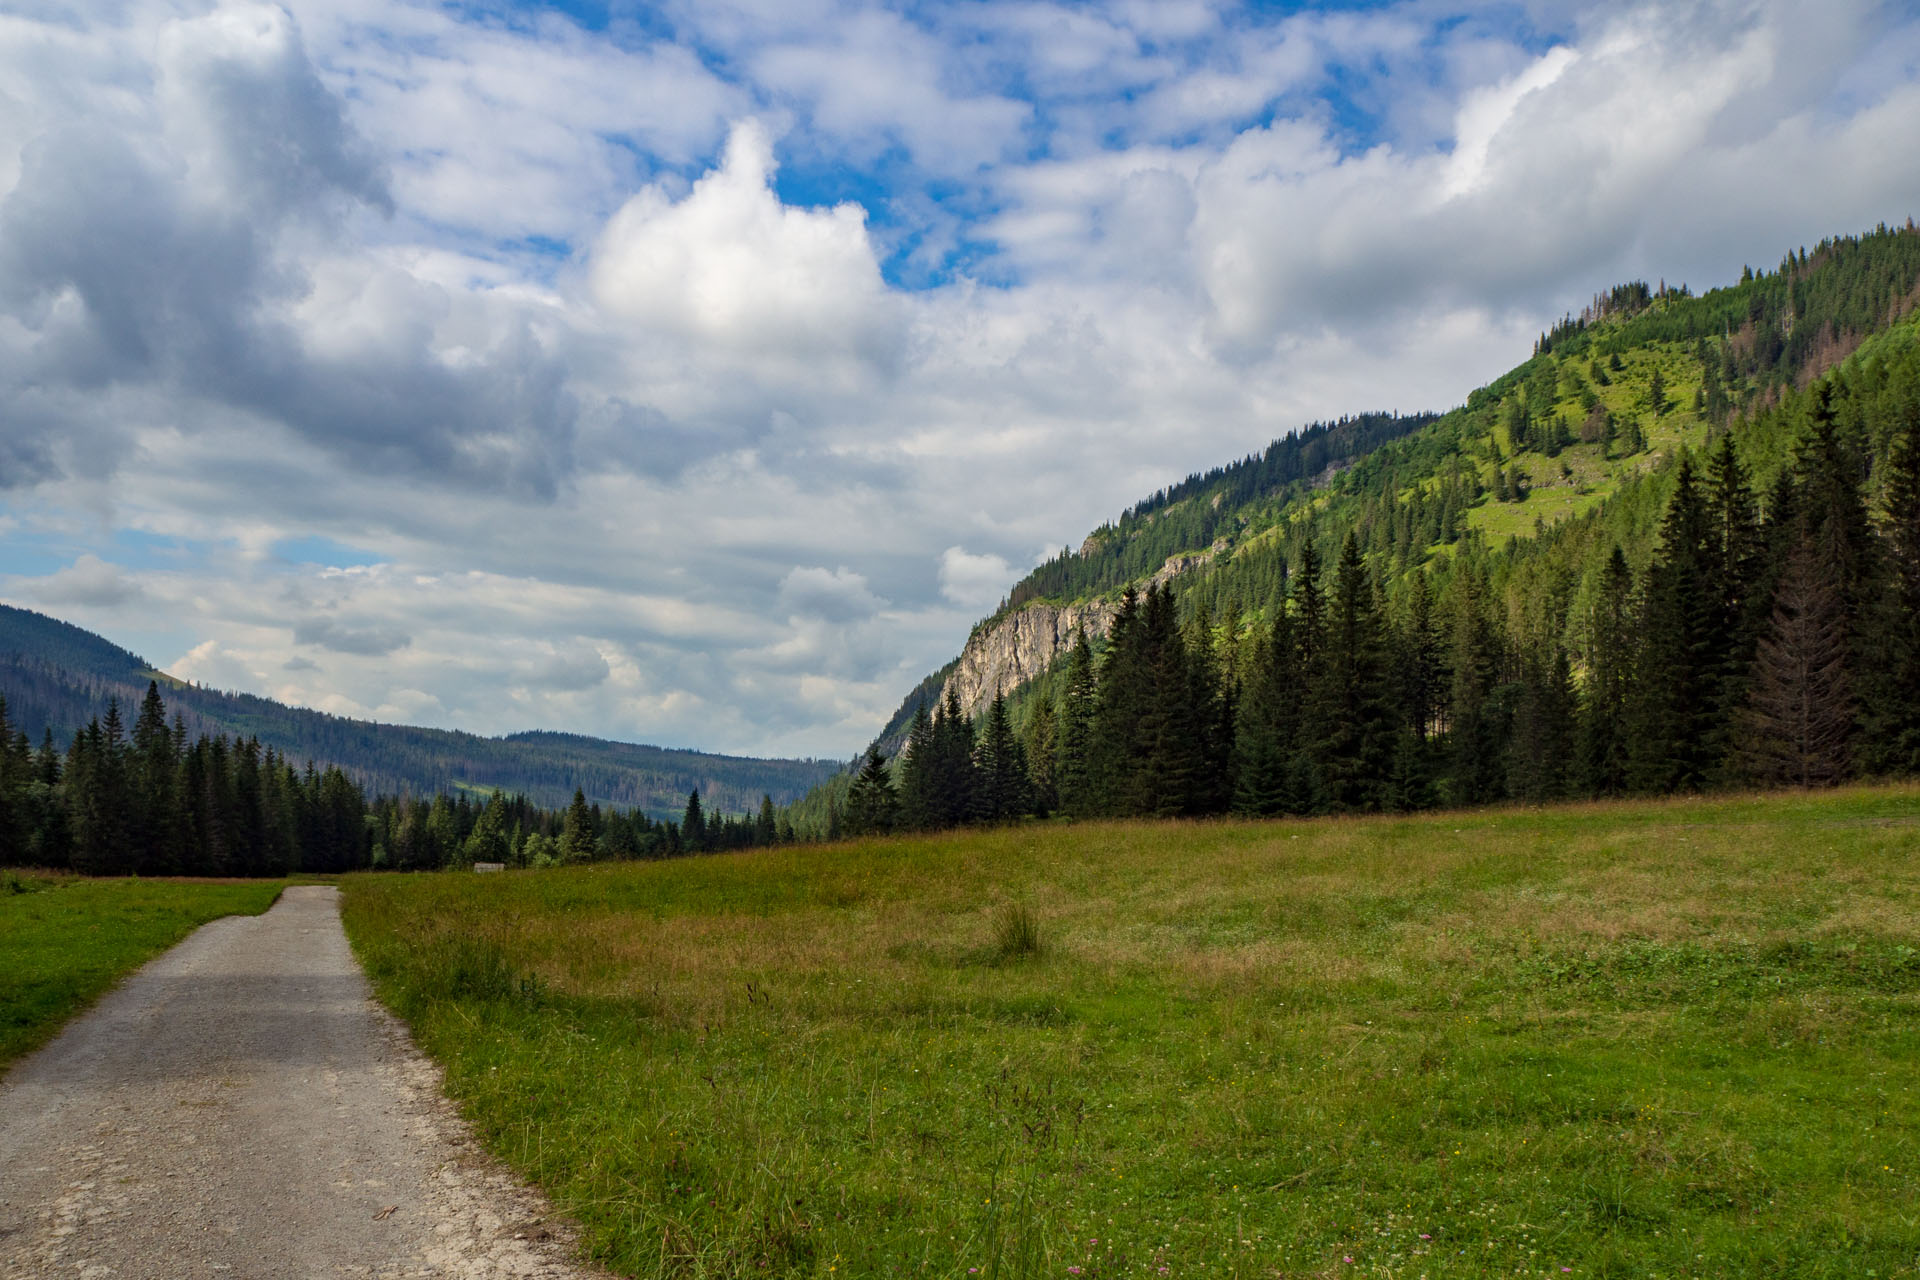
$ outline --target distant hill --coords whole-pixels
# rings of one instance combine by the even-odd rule
[[[707,809],[739,814],[756,808],[763,793],[783,805],[799,797],[841,767],[833,761],[740,758],[548,732],[524,732],[494,739],[463,732],[353,720],[283,704],[270,699],[197,687],[168,676],[137,655],[77,626],[27,610],[0,605],[0,687],[11,723],[37,741],[49,728],[61,745],[116,698],[129,719],[151,680],[159,680],[170,712],[179,714],[190,734],[223,733],[256,738],[295,761],[338,766],[371,791],[423,795],[461,791],[522,793],[541,807],[562,808],[578,787],[594,802],[677,819],[691,790],[698,789]]]

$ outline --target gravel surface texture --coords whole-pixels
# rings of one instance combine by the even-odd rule
[[[427,1276],[576,1278],[600,1275],[571,1262],[572,1236],[539,1197],[482,1154],[439,1088],[439,1071],[414,1049],[403,1027],[376,1003],[341,930],[334,888],[290,887],[266,915],[216,920],[139,972],[42,1050],[17,1064],[0,1084],[0,1276],[252,1280]]]

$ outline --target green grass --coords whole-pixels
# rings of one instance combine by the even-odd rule
[[[492,876],[356,877],[346,882],[347,927],[385,998],[409,1020],[490,1148],[550,1190],[601,1258],[631,1275],[1264,1276],[1913,1276],[1920,1247],[1914,1180],[1920,1132],[1920,787],[1347,821],[1043,826],[636,865]]]
[[[210,920],[230,914],[259,914],[273,904],[282,883],[119,879],[94,880],[0,871],[0,1004],[0,1069],[52,1037],[64,1023],[129,973]]]
[[[1593,388],[1599,401],[1623,421],[1631,417],[1640,423],[1648,442],[1646,451],[1624,458],[1608,458],[1599,444],[1571,444],[1552,459],[1536,452],[1514,453],[1506,426],[1495,427],[1493,437],[1508,467],[1516,467],[1527,476],[1532,490],[1524,502],[1502,503],[1489,498],[1464,513],[1465,527],[1482,533],[1494,546],[1537,533],[1536,525],[1548,526],[1586,514],[1620,489],[1621,484],[1656,464],[1659,457],[1681,446],[1698,450],[1707,442],[1707,423],[1691,408],[1704,374],[1687,344],[1652,344],[1624,355],[1625,370],[1611,374],[1612,385]],[[1653,415],[1647,403],[1652,371],[1661,370],[1670,407],[1663,415]],[[1576,397],[1562,396],[1553,409],[1575,432],[1583,415]],[[1482,483],[1492,488],[1491,469],[1483,469]],[[1584,370],[1585,359],[1570,362]],[[1563,465],[1572,475],[1562,475]]]

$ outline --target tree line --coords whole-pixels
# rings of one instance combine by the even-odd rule
[[[94,875],[188,875],[248,877],[374,869],[426,870],[494,861],[512,866],[540,866],[623,858],[647,858],[766,845],[794,836],[765,795],[755,816],[706,812],[694,790],[679,822],[650,819],[645,812],[590,805],[579,788],[565,809],[541,809],[522,795],[441,793],[431,798],[386,794],[372,796],[338,767],[296,769],[291,760],[255,739],[205,733],[192,739],[181,716],[170,718],[156,682],[151,682],[129,733],[116,700],[76,733],[63,753],[46,727],[38,747],[9,721],[7,705],[0,697],[0,865],[30,865]]]
[[[1058,810],[1074,816],[1274,815],[1404,810],[1499,801],[1685,792],[1732,785],[1824,785],[1857,776],[1920,773],[1920,404],[1908,398],[1874,501],[1868,499],[1873,457],[1839,422],[1830,380],[1807,395],[1803,433],[1764,494],[1757,491],[1732,434],[1720,433],[1703,457],[1679,456],[1651,560],[1637,573],[1617,545],[1567,628],[1517,626],[1483,562],[1468,554],[1441,580],[1416,570],[1389,596],[1350,529],[1330,569],[1306,536],[1286,582],[1255,623],[1219,625],[1203,604],[1182,616],[1170,589],[1128,590],[1101,656],[1081,634],[1017,734],[1002,696],[975,727],[954,701],[917,707],[905,748],[891,766],[871,748],[849,791],[839,825],[847,832],[940,828]]]

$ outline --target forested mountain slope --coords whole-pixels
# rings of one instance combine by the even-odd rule
[[[578,787],[593,803],[645,811],[655,818],[679,817],[691,790],[698,790],[710,811],[751,813],[764,795],[786,804],[834,772],[833,762],[738,758],[539,731],[492,739],[462,732],[359,721],[289,706],[266,698],[207,689],[174,680],[124,649],[78,627],[26,610],[0,605],[0,689],[12,724],[38,741],[49,729],[61,746],[117,698],[124,718],[138,706],[150,680],[158,680],[190,736],[226,734],[257,739],[289,760],[337,766],[371,792],[428,796],[444,792],[505,790],[547,808],[563,808]]]
[[[1728,639],[1740,652],[1695,655],[1727,680],[1716,686],[1720,765],[1727,765],[1749,662],[1782,575],[1797,496],[1827,524],[1857,504],[1876,535],[1848,534],[1860,547],[1899,544],[1887,510],[1899,436],[1920,412],[1920,236],[1910,223],[1789,253],[1777,267],[1707,293],[1635,283],[1613,288],[1539,338],[1531,358],[1445,415],[1355,418],[1279,439],[1262,454],[1185,480],[1143,501],[1016,585],[1000,609],[977,625],[961,657],[911,694],[878,740],[889,754],[905,740],[915,708],[953,695],[969,720],[1004,693],[1016,731],[1065,706],[1070,617],[1086,627],[1097,654],[1128,590],[1165,583],[1189,659],[1204,668],[1235,715],[1249,712],[1242,696],[1262,681],[1276,620],[1319,608],[1350,542],[1347,576],[1364,574],[1378,607],[1394,702],[1412,697],[1403,763],[1439,786],[1428,795],[1451,801],[1540,793],[1525,769],[1509,770],[1541,696],[1589,707],[1609,654],[1598,613],[1639,628],[1658,574],[1670,571],[1676,486],[1684,469],[1727,523],[1719,544],[1774,538],[1767,554],[1717,576],[1754,597]],[[1498,713],[1480,777],[1460,777],[1462,697],[1476,706],[1485,694]],[[1849,564],[1859,592],[1889,591],[1879,567]],[[1312,637],[1290,642],[1305,657],[1324,640],[1318,615],[1304,620]],[[1846,626],[1860,642],[1867,602],[1852,600]],[[1410,667],[1446,687],[1408,693]],[[1317,577],[1303,603],[1301,575],[1310,558]],[[1306,699],[1312,680],[1304,672],[1286,696]],[[1547,689],[1555,663],[1565,666],[1564,688]],[[1540,785],[1592,790],[1566,776]]]
[[[1381,581],[1392,586],[1410,570],[1443,566],[1459,551],[1529,560],[1513,543],[1552,538],[1564,523],[1607,527],[1626,543],[1630,561],[1642,566],[1650,554],[1667,471],[1679,452],[1704,448],[1710,432],[1779,406],[1881,334],[1883,347],[1900,347],[1892,332],[1920,303],[1920,237],[1909,224],[1789,253],[1778,267],[1704,295],[1638,283],[1616,287],[1539,339],[1533,357],[1446,414],[1371,415],[1311,426],[1275,441],[1262,453],[1179,482],[1140,502],[1016,584],[1001,607],[975,627],[974,640],[991,635],[1011,614],[1036,604],[1116,603],[1122,590],[1173,566],[1183,617],[1203,607],[1216,617],[1259,618],[1283,590],[1305,540],[1312,539],[1329,561],[1351,529]],[[1778,469],[1791,442],[1777,418],[1742,425],[1750,468],[1762,484]],[[894,743],[928,689],[911,693],[880,738]],[[1884,427],[1868,447],[1885,457]]]

